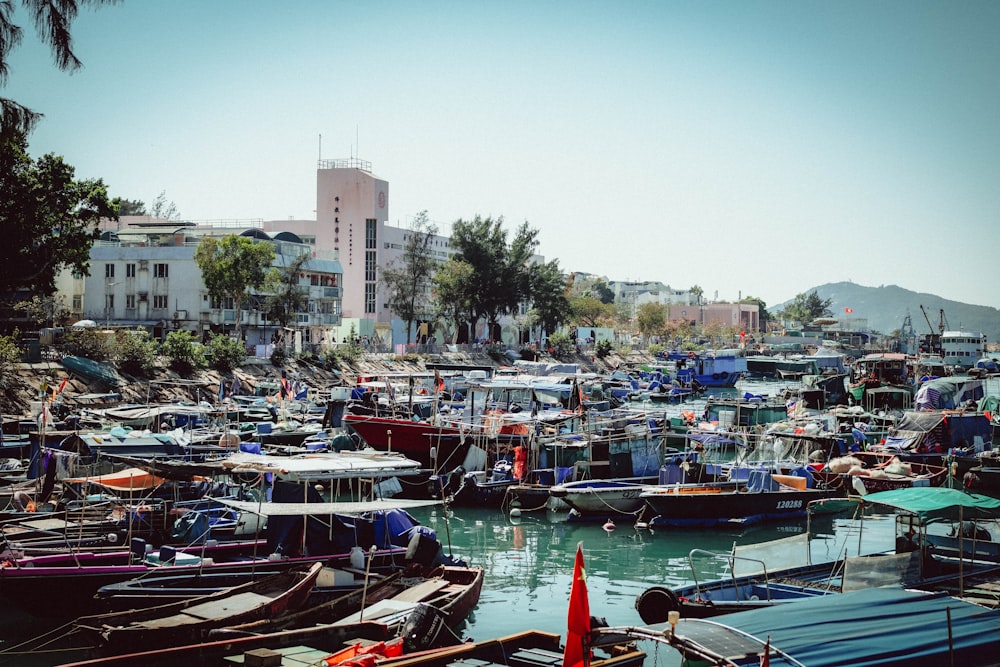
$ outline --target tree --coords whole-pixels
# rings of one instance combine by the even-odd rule
[[[613,291],[605,280],[600,280],[594,284],[591,290],[592,295],[598,299],[604,304],[613,304],[615,296]]]
[[[36,294],[29,300],[19,302],[14,305],[14,309],[24,311],[27,318],[40,326],[55,326],[69,317],[70,312],[63,296],[40,296]]]
[[[468,343],[468,336],[463,334],[463,324],[472,321],[472,305],[468,285],[472,280],[475,270],[472,265],[457,257],[453,256],[437,270],[432,279],[432,293],[436,316],[454,322],[456,329],[456,343]]]
[[[170,220],[179,219],[180,215],[174,202],[166,199],[165,191],[161,191],[152,204],[149,211],[149,215],[154,218],[160,218]]]
[[[702,302],[702,298],[704,294],[703,288],[696,284],[694,284],[689,288],[688,292],[696,297],[696,304],[700,305]]]
[[[577,296],[570,299],[570,304],[573,316],[577,324],[589,327],[598,327],[603,326],[608,322],[614,320],[615,312],[614,304],[605,303],[593,296]]]
[[[406,343],[410,344],[412,323],[427,316],[431,303],[431,281],[438,261],[433,257],[432,242],[438,228],[427,220],[427,212],[423,211],[417,215],[407,236],[403,251],[398,263],[391,263],[382,270],[382,279],[386,287],[388,303],[393,313],[406,323]]]
[[[485,318],[493,332],[500,315],[516,310],[519,304],[529,296],[531,279],[528,263],[537,245],[538,230],[530,228],[526,222],[520,225],[512,241],[508,244],[507,232],[502,228],[503,218],[477,217],[470,221],[459,220],[453,225],[452,244],[459,249],[459,257],[475,269],[467,286],[465,296],[471,307],[470,323],[474,332],[479,320]]]
[[[143,216],[148,215],[145,203],[140,200],[132,200],[119,198],[114,201],[118,206],[118,216]]]
[[[667,321],[667,308],[664,304],[656,303],[645,303],[638,307],[637,316],[638,327],[641,334],[648,336],[661,334],[664,330],[665,325]]]
[[[115,208],[109,199],[106,187],[101,179],[74,180],[75,169],[60,157],[48,153],[34,162],[27,153],[27,144],[23,135],[17,135],[0,143],[0,225],[4,232],[4,242],[0,248],[0,292],[26,288],[40,295],[49,295],[55,292],[55,275],[64,267],[84,275],[89,275],[89,255],[92,244],[99,236],[98,223],[103,218],[118,220]]]
[[[264,311],[270,320],[277,322],[281,327],[287,327],[297,313],[305,309],[308,303],[308,293],[299,283],[299,276],[304,266],[310,258],[310,254],[305,253],[290,261],[284,268],[273,268],[267,275],[265,282],[265,289],[269,294],[264,300]]]
[[[38,37],[50,47],[57,67],[64,71],[75,71],[83,65],[72,50],[71,24],[76,17],[81,6],[113,4],[116,0],[62,0],[56,3],[49,0],[21,0],[21,4],[33,19]],[[14,0],[0,1],[0,85],[6,85],[10,75],[10,54],[23,40],[23,29],[12,21],[16,10]],[[6,141],[13,137],[27,135],[41,117],[40,113],[31,110],[8,98],[0,98],[0,141]]]
[[[195,252],[195,260],[202,274],[202,279],[212,299],[220,301],[227,298],[232,298],[236,315],[236,331],[240,330],[242,305],[249,297],[250,289],[261,289],[266,279],[267,269],[274,260],[275,254],[273,244],[266,242],[255,243],[250,237],[230,235],[218,240],[210,237],[202,240]]]
[[[784,319],[798,322],[802,324],[807,324],[820,317],[828,317],[832,315],[830,308],[833,299],[822,300],[815,290],[808,294],[802,293],[798,294],[782,313]]]
[[[572,310],[567,294],[567,279],[559,269],[558,260],[553,260],[546,263],[533,266],[530,272],[530,297],[536,321],[540,324],[547,334],[554,333],[560,324],[570,317]]]

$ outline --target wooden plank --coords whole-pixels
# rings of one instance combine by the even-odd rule
[[[449,581],[442,579],[430,579],[408,588],[394,596],[392,599],[396,600],[417,602],[423,600],[449,585]]]
[[[239,613],[249,611],[271,601],[271,597],[248,591],[218,600],[206,602],[186,609],[184,613],[193,617],[208,620],[224,618]]]

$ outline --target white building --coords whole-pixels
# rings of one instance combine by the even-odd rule
[[[170,330],[185,329],[206,337],[209,332],[232,329],[238,321],[233,302],[212,303],[194,258],[195,250],[203,237],[239,234],[273,244],[275,249],[274,267],[282,268],[303,254],[310,254],[299,275],[299,285],[307,291],[308,305],[304,312],[298,313],[292,329],[299,332],[303,344],[320,343],[329,338],[331,329],[340,324],[342,271],[335,255],[318,250],[289,232],[264,233],[257,223],[236,222],[231,226],[208,226],[185,222],[152,219],[143,217],[123,217],[119,224],[107,223],[101,239],[93,245],[90,255],[90,277],[78,277],[64,271],[57,286],[77,319],[93,319],[99,323],[146,327],[159,339]],[[268,345],[278,326],[258,310],[260,298],[242,305],[241,321],[248,345]]]

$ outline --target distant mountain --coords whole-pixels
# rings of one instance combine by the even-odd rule
[[[985,333],[989,343],[997,343],[1000,339],[1000,309],[984,306],[972,305],[946,299],[935,295],[915,292],[893,285],[877,287],[868,287],[848,282],[827,284],[804,290],[806,294],[815,291],[822,300],[830,299],[833,317],[842,320],[852,318],[862,318],[867,320],[869,329],[887,334],[901,328],[908,313],[916,335],[932,333],[920,308],[921,304],[928,313],[934,333],[938,332],[940,312],[943,308],[947,330],[960,330]],[[788,301],[768,308],[769,312],[778,312],[792,302]],[[853,309],[852,314],[845,313],[845,308]]]

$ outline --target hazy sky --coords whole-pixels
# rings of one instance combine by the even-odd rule
[[[22,12],[25,40],[11,60],[11,79],[2,93],[46,115],[29,141],[32,155],[55,152],[77,167],[77,177],[102,177],[114,195],[151,203],[162,190],[187,220],[314,218],[316,158],[330,159],[360,156],[390,185],[389,221],[405,227],[423,209],[446,233],[455,219],[502,214],[511,229],[524,220],[541,230],[539,251],[569,271],[588,271],[621,280],[660,280],[678,289],[700,284],[708,297],[757,296],[772,306],[821,283],[848,280],[867,286],[890,284],[975,304],[1000,306],[1000,261],[996,244],[1000,204],[1000,2],[845,1],[729,2],[375,2],[216,0],[130,0],[120,5],[84,11],[73,27],[76,52],[85,68],[72,75],[58,71]]]

